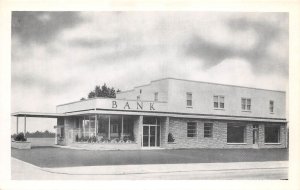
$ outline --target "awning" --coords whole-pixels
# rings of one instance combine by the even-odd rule
[[[16,113],[12,113],[11,115],[17,117],[32,117],[47,118],[56,118],[65,116],[65,114],[59,113],[50,113],[34,112],[14,112]]]

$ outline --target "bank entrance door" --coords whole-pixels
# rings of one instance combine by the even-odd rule
[[[259,125],[255,124],[253,126],[253,148],[258,148],[258,136],[259,138],[258,133],[258,126]]]
[[[160,145],[160,126],[154,125],[143,125],[143,147],[159,147]]]

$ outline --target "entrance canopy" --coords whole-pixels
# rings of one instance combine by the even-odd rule
[[[47,118],[57,118],[65,116],[65,114],[61,113],[50,113],[34,112],[14,112],[16,113],[12,113],[11,115],[17,117],[16,130],[17,135],[19,131],[18,121],[19,117],[24,117],[24,135],[26,135],[26,118],[29,117]]]
[[[16,113],[12,113],[11,115],[17,117],[32,117],[47,118],[56,118],[65,116],[65,114],[61,113],[50,113],[34,112],[14,112]]]

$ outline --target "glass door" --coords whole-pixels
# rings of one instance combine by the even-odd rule
[[[253,138],[253,148],[258,148],[258,137],[259,139],[258,130],[258,126],[259,125],[255,124],[253,126],[253,134],[252,132]]]
[[[143,128],[143,147],[155,147],[160,146],[160,126],[152,125],[144,125]]]
[[[150,142],[150,147],[155,147],[156,145],[156,126],[149,126],[150,128],[149,134],[150,140],[149,138]]]

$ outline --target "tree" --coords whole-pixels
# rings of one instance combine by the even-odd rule
[[[94,98],[95,97],[95,93],[96,92],[92,91],[88,94],[88,98]]]
[[[102,97],[115,98],[116,96],[116,89],[115,91],[114,87],[108,87],[105,82],[102,86],[98,85],[95,86],[94,90],[89,92],[88,97],[89,98]],[[118,88],[117,93],[121,92],[120,88],[119,90]],[[85,100],[85,98],[83,97],[79,100]]]

